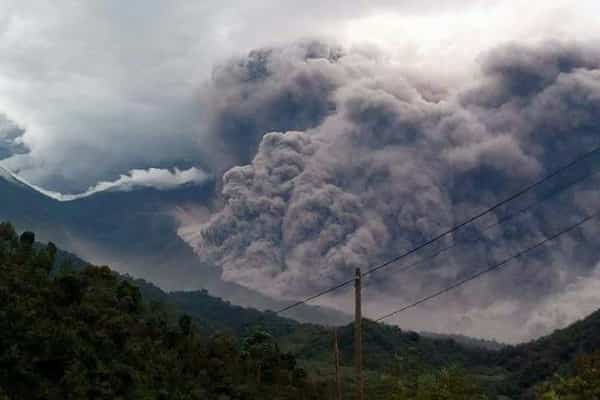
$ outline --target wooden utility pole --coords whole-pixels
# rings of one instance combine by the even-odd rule
[[[336,392],[336,400],[341,400],[341,392],[340,369],[340,358],[338,341],[337,328],[334,328],[334,344],[335,366],[335,370]]]
[[[361,297],[362,283],[362,274],[360,268],[357,268],[355,274],[355,361],[356,383],[356,400],[364,400],[364,386],[362,369],[363,363],[362,338],[362,301]]]

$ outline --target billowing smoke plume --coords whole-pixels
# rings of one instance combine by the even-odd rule
[[[237,145],[235,156],[242,161],[256,152],[250,164],[229,169],[223,177],[223,208],[202,225],[194,245],[200,255],[211,259],[221,267],[223,278],[278,297],[297,298],[347,279],[356,267],[366,268],[398,254],[474,214],[600,143],[600,56],[593,49],[553,43],[534,48],[504,47],[484,56],[480,73],[458,90],[446,90],[422,77],[402,73],[401,68],[365,53],[314,44],[251,52],[248,58],[223,67],[216,74],[215,122],[224,142]],[[379,314],[437,289],[520,250],[597,207],[598,192],[588,182],[546,202],[512,224],[492,229],[483,229],[495,220],[545,196],[577,175],[560,176],[534,194],[497,211],[495,215],[454,237],[458,241],[476,237],[484,239],[476,244],[460,248],[405,274],[394,273],[394,266],[372,277],[369,285],[377,289],[367,293]],[[598,233],[592,224],[500,272],[446,298],[445,309],[458,313],[467,322],[456,330],[482,334],[483,329],[469,331],[471,315],[478,310],[497,307],[502,301],[519,299],[510,312],[526,320],[539,301],[545,301],[580,276],[588,276],[599,258],[591,243]],[[576,171],[585,174],[590,164]]]
[[[214,142],[209,149],[221,148],[221,158],[216,164],[229,167],[250,162],[255,154],[262,135],[267,131],[303,130],[318,126],[336,106],[332,98],[333,92],[349,78],[338,75],[343,71],[337,68],[337,62],[342,55],[341,47],[329,46],[317,41],[308,41],[288,48],[275,48],[252,51],[246,58],[236,59],[215,69],[211,86],[203,95],[203,106],[206,118],[210,122],[212,135],[209,139]],[[207,157],[216,157],[213,153]]]

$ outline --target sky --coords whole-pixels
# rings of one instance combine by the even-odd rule
[[[595,1],[579,1],[576,7],[569,1],[498,1],[492,5],[486,1],[347,1],[343,6],[333,1],[303,1],[284,5],[276,1],[244,2],[240,1],[172,2],[150,1],[62,1],[58,2],[1,0],[0,7],[0,110],[4,118],[25,131],[18,139],[19,153],[1,161],[2,165],[21,174],[23,178],[54,191],[81,192],[101,181],[113,180],[132,169],[198,166],[214,170],[207,154],[205,136],[209,135],[204,107],[198,99],[216,67],[230,58],[256,48],[285,43],[308,37],[328,37],[345,46],[379,46],[385,55],[405,68],[430,69],[435,76],[467,75],[482,52],[508,41],[538,41],[553,38],[579,40],[595,37],[599,29],[592,19],[599,7]],[[11,133],[2,127],[0,143]],[[30,151],[22,155],[24,146]],[[7,157],[4,148],[0,156]]]
[[[355,267],[382,259],[464,218],[469,210],[481,208],[560,164],[554,155],[573,156],[596,142],[592,129],[598,122],[600,27],[595,20],[600,8],[597,1],[484,0],[408,1],[249,1],[61,1],[57,2],[0,0],[0,165],[62,200],[106,189],[154,186],[165,189],[218,177],[218,205],[207,212],[202,204],[179,218],[191,247],[223,269],[223,278],[276,297],[301,296],[342,279]],[[513,269],[471,293],[461,292],[440,306],[406,316],[406,327],[462,333],[514,341],[538,335],[580,317],[598,304],[593,294],[599,282],[596,253],[574,256],[572,242],[566,242],[522,266],[550,263],[549,272],[528,274],[522,285],[510,285]],[[420,275],[373,281],[380,290],[366,309],[375,315],[473,270],[490,254],[498,257],[547,232],[544,214],[562,208],[565,222],[589,210],[597,193],[587,187],[558,200],[522,224],[517,233],[497,232],[504,240],[495,251],[488,242],[471,255],[455,255],[445,264]],[[342,295],[324,301],[337,308],[348,302]],[[590,242],[595,230],[583,231],[582,243]],[[306,266],[313,259],[322,259],[326,267]],[[495,301],[485,300],[485,293],[495,293]],[[389,300],[400,287],[402,298]]]

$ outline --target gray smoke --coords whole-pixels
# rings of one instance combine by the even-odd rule
[[[256,50],[249,53],[247,57],[234,59],[220,66],[215,68],[211,84],[203,94],[203,111],[210,126],[207,146],[212,152],[206,156],[214,158],[215,149],[221,149],[220,153],[221,159],[214,164],[225,168],[250,162],[255,154],[262,136],[265,132],[283,130],[304,130],[318,126],[335,106],[331,98],[332,93],[345,81],[344,77],[336,75],[340,72],[334,65],[342,55],[342,48],[335,46],[329,46],[317,41],[306,41],[287,48],[276,48]]]
[[[554,43],[534,48],[508,46],[485,55],[481,73],[459,91],[434,90],[424,79],[403,74],[401,69],[365,54],[313,43],[284,49],[261,50],[220,70],[216,79],[223,88],[216,100],[220,140],[238,144],[236,156],[241,160],[253,154],[253,144],[261,141],[250,164],[232,168],[223,175],[223,208],[202,225],[194,248],[221,267],[223,278],[280,298],[299,298],[349,278],[356,267],[366,268],[406,250],[472,215],[600,143],[597,130],[600,116],[600,58],[594,49]],[[547,202],[514,223],[492,229],[483,229],[501,217],[543,197],[578,175],[566,175],[452,238],[459,241],[482,238],[478,243],[452,251],[408,273],[398,274],[393,267],[370,278],[371,294],[378,314],[451,283],[528,246],[595,208],[599,194],[588,182]],[[483,281],[447,296],[444,308],[462,314],[464,324],[455,329],[470,332],[472,313],[518,297],[516,308],[499,308],[526,321],[540,301],[546,301],[568,283],[591,274],[599,255],[590,244],[599,233],[592,224]],[[519,336],[539,333],[539,320],[534,327]],[[592,166],[586,165],[575,172],[584,174]]]

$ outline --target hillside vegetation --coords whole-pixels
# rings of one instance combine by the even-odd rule
[[[233,305],[204,291],[168,293],[147,282],[116,274],[108,268],[91,266],[74,256],[62,252],[52,244],[38,245],[32,232],[26,232],[18,236],[11,224],[0,224],[0,399],[213,399],[218,400],[251,399],[325,399],[334,397],[334,370],[331,327],[300,323],[274,314]],[[471,400],[504,398],[558,400],[600,399],[599,355],[600,311],[585,319],[531,343],[494,350],[464,345],[451,338],[435,338],[364,320],[364,351],[367,398],[371,400]],[[352,325],[338,327],[343,398],[353,399],[354,382],[353,375],[354,332]]]
[[[157,307],[150,307],[144,304],[140,290],[105,267],[88,267],[78,272],[64,271],[50,277],[57,249],[52,243],[38,250],[34,245],[34,235],[27,232],[18,237],[10,225],[2,224],[0,228],[0,399],[260,399],[323,399],[323,387],[308,381],[305,371],[297,367],[294,357],[281,351],[269,335],[257,333],[241,342],[229,335],[204,336],[197,332],[189,317],[181,316],[176,324],[172,324],[167,313]]]
[[[189,186],[185,185],[176,190],[162,191],[150,188],[139,188],[129,191],[102,191],[91,196],[68,201],[59,201],[22,182],[12,174],[0,166],[0,221],[8,220],[20,229],[36,231],[36,237],[54,241],[60,248],[84,253],[78,255],[92,258],[99,264],[109,263],[114,270],[126,270],[137,276],[143,276],[162,287],[178,288],[185,287],[209,288],[211,292],[238,304],[243,304],[262,309],[279,309],[287,304],[239,285],[221,280],[217,269],[201,261],[190,247],[178,234],[179,227],[170,210],[191,200],[200,201],[208,199],[212,192],[212,185]],[[331,309],[315,306],[303,305],[289,311],[289,316],[301,321],[320,323],[345,323],[351,320],[349,316]]]
[[[499,352],[496,363],[507,371],[508,377],[502,391],[505,395],[515,396],[521,393],[525,393],[532,397],[533,387],[537,384],[551,378],[556,374],[575,374],[579,368],[578,364],[590,354],[600,350],[600,309],[584,319],[577,322],[564,329],[560,329],[549,335],[534,341],[516,346],[508,347]]]

